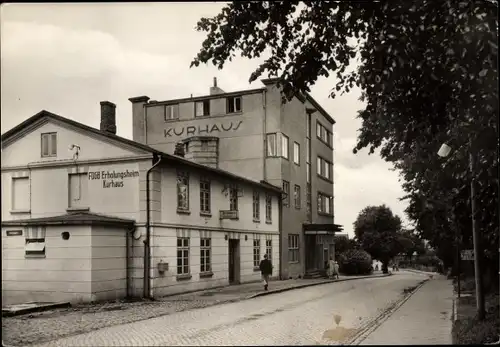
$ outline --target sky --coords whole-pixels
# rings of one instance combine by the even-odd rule
[[[6,131],[42,110],[46,110],[99,129],[100,115],[100,101],[111,101],[117,105],[117,135],[132,139],[132,107],[127,98],[145,95],[156,101],[193,96],[207,95],[215,76],[220,87],[227,92],[262,87],[260,81],[248,83],[249,76],[260,62],[241,58],[235,59],[221,71],[210,65],[190,68],[190,63],[201,47],[205,34],[195,31],[196,22],[202,17],[210,17],[218,14],[224,3],[218,2],[198,3],[140,3],[1,4],[1,133]],[[365,106],[358,100],[361,94],[359,88],[334,99],[329,98],[329,91],[335,83],[331,78],[319,80],[311,89],[311,94],[336,121],[334,128],[334,168],[335,190],[334,203],[335,223],[343,225],[350,236],[354,235],[352,225],[360,211],[366,206],[386,204],[407,223],[404,215],[405,203],[398,200],[403,194],[397,172],[391,171],[391,165],[383,161],[378,154],[369,155],[366,149],[356,155],[352,153],[361,123],[356,117],[357,112]]]

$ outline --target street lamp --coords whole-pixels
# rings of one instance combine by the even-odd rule
[[[475,195],[475,179],[474,175],[475,159],[470,145],[469,156],[469,167],[471,179],[470,186],[471,191],[470,195],[471,203],[472,226],[474,257],[475,287],[477,313],[479,321],[485,319],[485,305],[482,281],[482,277],[480,271],[480,260],[479,237],[475,215],[476,210]],[[447,157],[451,151],[451,147],[444,142],[437,153],[441,157]]]

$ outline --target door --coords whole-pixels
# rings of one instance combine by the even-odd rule
[[[234,284],[239,283],[239,240],[233,239],[229,239],[228,246],[229,247],[228,251],[229,257],[228,261],[229,275],[229,283]]]

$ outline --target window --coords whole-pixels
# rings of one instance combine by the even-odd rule
[[[273,133],[275,134],[268,134],[266,135],[267,149],[267,156],[270,157],[274,157],[278,156],[277,145],[277,134]]]
[[[232,113],[241,112],[242,110],[242,101],[241,96],[236,96],[238,97],[228,97],[227,100],[227,113]]]
[[[201,238],[200,241],[200,272],[203,273],[211,272],[211,239],[209,238]]]
[[[207,140],[201,140],[201,151],[206,152],[209,150],[209,141]]]
[[[268,257],[268,259],[272,261],[272,240],[268,240],[270,239],[266,240],[266,253],[265,253]]]
[[[68,174],[68,208],[89,208],[88,193],[88,177],[86,173],[80,173],[76,174]]]
[[[200,182],[200,212],[203,214],[210,214],[211,212],[211,184],[210,180],[201,177]]]
[[[13,211],[30,211],[30,181],[29,177],[12,177],[12,196],[11,194],[12,201],[12,207],[11,207]]]
[[[166,105],[165,108],[165,121],[178,119],[178,105]]]
[[[180,210],[185,211],[189,210],[189,174],[186,172],[178,171],[177,174],[177,209]]]
[[[260,196],[259,192],[255,191],[253,193],[253,220],[256,221],[260,221]]]
[[[328,180],[332,180],[331,179],[333,168],[333,164],[326,160],[318,156],[317,159],[317,173],[323,178]]]
[[[310,183],[311,181],[311,172],[310,165],[308,162],[306,165],[306,179],[307,183]]]
[[[185,142],[184,145],[184,152],[185,154],[189,153],[189,142]]]
[[[300,165],[300,147],[299,143],[295,142],[294,143],[293,160],[295,164]]]
[[[266,222],[270,223],[271,221],[272,223],[272,195],[268,194],[266,194],[266,206],[265,204],[266,210]]]
[[[234,187],[230,187],[229,193],[230,203],[230,211],[238,211],[238,188],[233,186]]]
[[[281,134],[281,143],[282,153],[282,157],[286,159],[289,159],[289,140],[287,136],[283,134]]]
[[[283,191],[284,191],[286,196],[285,197],[283,201],[283,205],[286,207],[288,207],[290,203],[290,185],[288,181],[283,181]]]
[[[44,157],[56,157],[57,155],[57,135],[54,131],[53,133],[45,133],[41,134],[41,156]]]
[[[332,142],[333,136],[331,131],[329,130],[324,126],[321,123],[317,122],[317,138],[324,143],[330,147],[332,147]]]
[[[297,234],[292,234],[288,235],[288,260],[290,263],[294,263],[299,262],[299,235]]]
[[[296,209],[300,209],[301,207],[301,202],[300,187],[299,185],[295,185],[294,188],[294,204]]]
[[[205,100],[197,102],[196,101],[195,108],[195,116],[198,117],[209,116],[210,114],[210,100]]]
[[[183,237],[177,237],[177,275],[185,275],[190,274],[189,259],[189,238]]]
[[[311,186],[309,185],[307,185],[306,190],[306,209],[307,217],[308,221],[311,221],[312,219],[311,200],[312,202],[311,191]]]
[[[306,140],[306,163],[310,163],[311,152],[310,145],[310,140],[308,137]]]
[[[309,138],[310,138],[310,133],[311,129],[310,128],[311,124],[310,122],[311,118],[310,114],[307,114],[306,117],[306,137]]]
[[[254,268],[258,268],[260,264],[260,235],[254,235],[253,246],[253,258]]]
[[[35,257],[40,256],[45,257],[45,246],[46,228],[43,226],[38,227],[37,225],[33,227],[27,227],[25,235],[25,256],[29,257],[31,256]]]
[[[332,215],[333,213],[333,198],[323,193],[318,192],[318,213],[320,213]]]

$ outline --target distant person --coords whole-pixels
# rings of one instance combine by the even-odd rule
[[[337,261],[335,261],[334,264],[334,278],[335,276],[338,280],[339,278],[339,265]]]
[[[261,261],[259,266],[263,280],[264,284],[264,288],[267,292],[268,288],[269,278],[272,273],[272,269],[273,267],[271,262],[268,258],[268,254],[265,254],[263,260]]]
[[[334,278],[335,274],[335,262],[332,257],[330,257],[327,268],[328,270],[328,277],[330,278]]]

